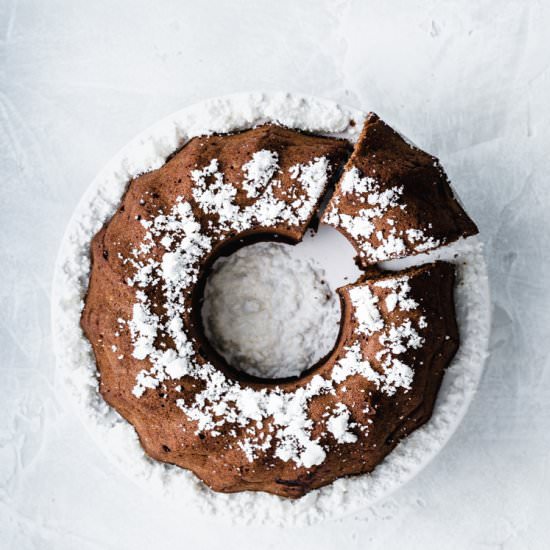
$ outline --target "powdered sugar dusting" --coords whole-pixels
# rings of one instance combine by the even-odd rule
[[[369,285],[351,287],[348,291],[352,303],[354,307],[353,314],[358,324],[358,332],[376,338],[382,347],[376,354],[376,359],[382,372],[373,369],[368,361],[363,356],[357,343],[350,347],[344,363],[340,362],[340,366],[344,365],[354,371],[359,372],[366,378],[375,383],[378,389],[390,396],[400,388],[406,391],[411,389],[414,376],[414,371],[412,367],[404,362],[403,355],[410,349],[419,349],[426,340],[418,333],[428,326],[423,315],[416,322],[407,317],[398,325],[384,323],[378,305],[379,299],[373,293]],[[410,286],[405,287],[401,286],[402,299],[396,301],[396,307],[404,313],[418,308],[418,304],[408,296]],[[402,282],[402,278],[386,280],[382,282],[392,287],[396,287]],[[381,287],[380,282],[372,284]]]
[[[375,283],[375,287],[390,289],[394,291],[388,295],[385,300],[388,311],[392,312],[398,305],[400,309],[407,311],[414,309],[419,305],[417,303],[413,298],[407,297],[410,290],[409,279],[408,275],[400,278],[392,279],[382,280]]]
[[[215,436],[226,423],[246,429],[251,436],[243,443],[235,441],[249,460],[253,460],[269,449],[281,460],[308,467],[323,463],[328,450],[320,435],[313,436],[314,423],[309,416],[309,404],[316,397],[333,391],[350,376],[359,374],[373,382],[380,391],[392,396],[398,388],[410,389],[414,371],[399,358],[410,347],[419,348],[423,342],[409,320],[398,327],[386,326],[377,305],[378,301],[367,282],[349,290],[354,316],[358,322],[357,335],[378,336],[382,349],[379,353],[383,373],[373,370],[355,341],[349,343],[349,351],[328,379],[317,375],[304,387],[292,392],[283,391],[279,388],[255,390],[228,378],[210,363],[196,360],[191,338],[179,314],[198,275],[198,264],[212,248],[211,239],[202,233],[189,204],[179,198],[169,215],[161,214],[150,220],[143,220],[142,225],[147,229],[142,245],[135,248],[129,260],[136,269],[135,276],[127,282],[138,287],[160,286],[163,292],[166,315],[161,318],[154,314],[145,292],[138,288],[132,318],[128,322],[134,347],[133,356],[149,362],[152,366],[139,372],[132,394],[139,399],[147,390],[156,388],[168,378],[177,379],[187,376],[202,381],[205,387],[190,400],[178,399],[176,404],[190,420],[196,421],[197,433],[208,431]],[[205,168],[192,171],[192,177],[196,184],[193,195],[204,212],[218,214],[221,227],[242,230],[251,226],[253,217],[262,224],[270,225],[272,217],[258,219],[258,206],[254,204],[240,210],[232,201],[236,192],[235,185],[225,183],[217,161],[213,159]],[[326,159],[316,159],[311,163],[291,168],[293,177],[301,182],[307,197],[314,195],[324,183],[328,166]],[[349,413],[342,412],[329,421],[328,429],[341,444],[354,442],[357,438],[346,432]],[[141,259],[143,252],[160,245],[160,241],[171,244],[159,263],[151,263],[148,257]],[[402,304],[411,309],[418,304],[408,298],[409,287],[400,279],[398,307]],[[169,336],[176,348],[155,347],[155,342],[159,336]],[[269,422],[274,432],[268,443],[261,440],[265,420]],[[244,220],[227,214],[236,210],[244,215]],[[268,185],[269,179],[263,176],[263,186]],[[255,168],[255,176],[266,171]],[[256,199],[261,205],[265,194]],[[246,216],[246,212],[255,212],[254,216]],[[210,229],[215,233],[217,228],[211,224]],[[270,178],[277,168],[272,166]],[[285,212],[293,212],[285,205]]]
[[[340,321],[339,299],[326,282],[326,274],[315,262],[291,256],[292,246],[268,242],[255,244],[241,249],[230,256],[219,258],[214,265],[205,286],[202,317],[206,335],[217,351],[234,367],[261,378],[280,378],[296,376],[328,354],[337,340]]]
[[[442,242],[426,234],[424,230],[420,228],[409,229],[402,231],[397,229],[392,209],[406,210],[407,206],[403,199],[403,186],[393,186],[383,190],[380,184],[375,177],[363,176],[357,167],[353,166],[345,172],[339,184],[342,195],[351,197],[353,201],[362,207],[353,216],[339,209],[340,197],[334,198],[328,210],[324,215],[323,220],[327,224],[344,229],[353,238],[360,248],[359,256],[371,264],[390,259],[405,256],[410,248],[419,252],[425,252],[441,246]],[[377,228],[381,222],[387,226],[383,231]]]
[[[194,216],[190,205],[179,198],[169,215],[161,213],[152,219],[141,221],[146,230],[143,241],[132,250],[132,257],[125,260],[137,269],[128,284],[138,287],[161,286],[166,314],[161,318],[153,312],[146,293],[137,289],[132,319],[127,320],[131,333],[135,357],[152,365],[137,374],[133,395],[138,399],[149,389],[154,389],[168,378],[177,379],[187,376],[203,381],[205,388],[190,402],[178,398],[176,404],[191,420],[196,421],[197,432],[207,431],[216,435],[221,426],[228,424],[246,428],[253,435],[243,444],[236,442],[250,461],[273,445],[275,457],[308,467],[321,463],[327,454],[318,436],[312,437],[313,423],[308,416],[308,405],[311,399],[334,389],[333,381],[315,377],[306,388],[293,393],[286,393],[277,388],[273,390],[253,390],[227,378],[211,364],[196,360],[191,338],[179,314],[197,278],[199,263],[212,249],[211,238],[206,236]],[[278,169],[276,155],[264,150],[253,154],[252,159],[242,167],[248,181],[253,180],[258,184],[249,188],[258,199],[252,204],[241,208],[235,202],[237,185],[226,182],[217,159],[212,159],[204,168],[192,170],[191,175],[194,182],[193,196],[202,212],[217,215],[217,223],[210,221],[209,230],[215,234],[230,230],[242,231],[258,225],[268,227],[282,221],[295,225],[307,220],[327,183],[329,164],[325,157],[291,167],[291,174],[301,185],[290,204],[274,197],[272,177]],[[269,418],[275,431],[269,445],[265,441],[258,443],[261,422]],[[145,256],[152,248],[167,247],[160,262],[152,262]],[[159,336],[168,336],[174,342],[175,350],[154,345]]]
[[[368,360],[364,358],[358,342],[351,342],[344,358],[338,362],[328,379],[317,375],[304,387],[292,392],[285,392],[278,388],[255,390],[225,377],[223,373],[210,364],[198,364],[193,361],[193,352],[189,345],[178,346],[176,350],[150,349],[146,356],[154,366],[148,371],[142,371],[138,376],[134,393],[139,398],[148,387],[154,387],[163,381],[176,363],[178,376],[190,376],[205,383],[205,387],[190,403],[182,399],[177,401],[178,407],[191,419],[197,421],[197,431],[216,431],[227,423],[247,428],[247,432],[255,435],[252,439],[261,438],[258,427],[263,428],[263,421],[269,421],[275,429],[270,445],[255,443],[249,438],[245,444],[237,443],[246,455],[247,459],[252,460],[272,445],[276,448],[273,454],[284,461],[292,461],[298,466],[308,467],[322,463],[326,457],[327,450],[318,437],[311,436],[314,425],[308,414],[308,405],[314,397],[335,391],[336,387],[350,377],[358,374],[375,383],[380,390],[392,396],[398,388],[410,389],[413,374],[412,369],[397,358],[411,347],[419,347],[423,342],[408,320],[401,327],[385,326],[369,286],[365,284],[350,290],[351,299],[354,306],[354,316],[359,320],[358,333],[373,336],[377,334],[383,347],[381,352],[383,375],[372,369]],[[338,418],[329,419],[328,429],[340,443],[356,442],[356,437],[347,434],[349,414],[341,409]],[[170,332],[173,319],[169,319],[163,328],[178,342],[188,344],[188,338],[182,325],[178,324],[178,333]],[[134,341],[134,346],[140,345],[141,331]],[[148,327],[152,321],[146,320],[143,324]],[[140,308],[140,315],[148,309]],[[155,316],[154,323],[160,324]]]
[[[246,175],[245,181],[243,183],[243,187],[247,192],[247,197],[252,198],[257,197],[260,191],[265,188],[276,172],[279,168],[278,163],[278,155],[275,151],[261,150],[254,153],[251,160],[247,163],[243,165],[243,170]]]
[[[377,306],[378,298],[372,294],[372,292],[368,286],[350,288],[349,293],[354,309],[354,313],[359,325],[358,330],[367,335],[371,334],[382,329],[384,325]]]
[[[293,188],[293,197],[277,198],[274,191],[281,183],[272,177],[279,168],[276,153],[263,150],[254,153],[251,160],[244,164],[242,168],[247,177],[242,184],[248,196],[256,199],[252,204],[240,207],[236,202],[238,188],[236,184],[225,181],[225,175],[220,171],[218,159],[212,159],[209,164],[200,169],[193,170],[190,175],[195,183],[192,194],[202,211],[208,214],[218,214],[217,223],[211,222],[209,229],[218,234],[233,231],[237,232],[244,231],[258,225],[270,227],[283,223],[293,226],[297,226],[307,221],[312,215],[315,207],[328,182],[330,166],[327,158],[323,157],[314,159],[309,163],[296,165],[290,168],[290,175],[302,185]]]
[[[357,441],[357,436],[349,430],[350,419],[351,413],[344,403],[339,403],[334,412],[329,418],[327,422],[327,429],[334,437],[338,443],[353,443]]]

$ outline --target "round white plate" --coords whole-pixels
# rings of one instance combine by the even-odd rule
[[[213,492],[190,472],[149,459],[140,446],[134,429],[104,402],[98,391],[95,363],[91,349],[80,328],[79,321],[89,277],[89,245],[93,236],[114,212],[129,180],[142,172],[160,167],[168,156],[193,136],[214,132],[227,132],[271,121],[293,127],[356,140],[366,113],[317,98],[283,93],[248,93],[212,99],[193,105],[173,114],[137,136],[112,159],[91,184],[75,210],[63,239],[56,265],[52,293],[52,322],[59,377],[78,415],[96,442],[121,469],[151,494],[172,501],[183,510],[220,516],[232,521],[258,524],[301,525],[343,516],[373,504],[410,480],[440,451],[460,423],[477,388],[486,355],[490,324],[488,279],[480,242],[476,237],[461,241],[431,254],[388,263],[384,266],[391,269],[441,258],[457,263],[457,281],[455,296],[461,341],[460,349],[446,373],[431,421],[404,440],[371,474],[338,480],[297,500],[289,500],[268,494],[248,492],[227,495]],[[334,232],[322,231],[313,240],[309,239],[304,248],[326,256],[323,266],[338,265],[343,249],[337,247],[333,257]]]

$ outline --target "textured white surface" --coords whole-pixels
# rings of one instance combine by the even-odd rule
[[[549,534],[550,490],[550,388],[549,227],[550,109],[549,8],[538,2],[396,2],[210,2],[207,8],[198,2],[106,2],[18,2],[6,0],[0,5],[0,156],[3,178],[0,224],[2,330],[1,336],[3,387],[0,414],[0,548],[143,548],[155,545],[242,548],[292,546],[304,548],[334,547],[437,548],[546,548]],[[166,114],[203,97],[253,88],[293,89],[374,110],[441,159],[483,233],[494,295],[492,352],[479,393],[464,422],[446,448],[424,472],[385,502],[350,519],[305,529],[243,528],[206,525],[150,497],[119,475],[90,440],[56,391],[49,328],[49,290],[55,253],[68,218],[84,188],[107,159],[135,133]]]

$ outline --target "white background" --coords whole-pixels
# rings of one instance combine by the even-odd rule
[[[262,1],[152,1],[0,0],[0,549],[276,548],[544,549],[550,546],[550,80],[550,3],[540,1]],[[81,194],[98,170],[132,136],[160,118],[204,97],[253,89],[286,90],[317,95],[376,112],[423,147],[441,158],[471,215],[478,221],[486,248],[494,300],[491,354],[479,391],[461,427],[439,456],[414,480],[376,507],[344,520],[302,529],[247,528],[186,520],[186,509],[171,509],[142,492],[114,468],[85,433],[57,389],[50,334],[49,299],[54,258],[66,223]]]

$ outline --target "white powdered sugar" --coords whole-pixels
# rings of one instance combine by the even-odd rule
[[[344,403],[338,403],[333,413],[327,421],[327,429],[334,437],[337,442],[342,444],[345,443],[353,443],[357,441],[357,436],[353,433],[349,431],[348,432],[351,413]]]
[[[439,240],[425,234],[424,230],[417,228],[398,232],[391,214],[390,209],[398,208],[406,211],[406,203],[402,202],[403,186],[393,186],[383,191],[376,178],[367,176],[362,177],[360,171],[355,167],[351,167],[343,176],[341,180],[342,195],[355,195],[357,200],[366,206],[353,215],[348,214],[339,210],[337,198],[329,211],[325,213],[323,221],[328,224],[342,228],[355,239],[360,248],[360,256],[367,259],[369,263],[373,263],[403,256],[407,253],[407,246],[404,237],[413,245],[413,249],[420,252],[425,252],[436,248],[442,244]],[[376,230],[375,220],[378,224],[383,221],[387,227],[384,231]],[[372,241],[375,236],[379,243],[376,247]]]
[[[138,374],[133,392],[136,397],[140,397],[146,389],[155,388],[168,377],[174,379],[179,378],[188,372],[191,359],[194,353],[180,315],[191,285],[197,281],[200,260],[211,250],[211,239],[202,233],[200,224],[196,221],[189,203],[178,200],[168,215],[160,214],[151,220],[142,220],[142,224],[147,230],[142,242],[147,245],[134,249],[131,259],[127,259],[136,269],[135,275],[128,281],[128,285],[137,287],[136,302],[133,307],[133,317],[127,321],[134,346],[133,357],[142,360],[148,359],[153,368],[143,370]],[[161,320],[158,315],[151,313],[151,305],[145,292],[141,289],[152,285],[161,285],[165,300],[166,320]],[[149,258],[140,259],[143,254],[155,245],[158,240],[166,250],[160,263],[151,262]],[[175,350],[155,348],[154,342],[161,333],[170,337],[175,346]]]
[[[362,177],[357,167],[353,167],[344,174],[341,183],[341,187],[343,194],[350,194],[365,195],[366,202],[370,207],[374,207],[370,214],[373,217],[382,217],[387,210],[399,205],[399,199],[403,192],[403,187],[392,187],[386,190],[382,191],[376,179],[367,176]]]
[[[378,298],[372,294],[372,292],[368,286],[362,286],[360,287],[354,287],[349,290],[350,299],[354,307],[354,315],[359,325],[358,328],[360,332],[369,335],[382,329],[384,325],[377,306]]]
[[[231,231],[244,231],[251,228],[256,224],[268,227],[283,223],[293,226],[299,225],[310,218],[328,182],[330,168],[328,160],[324,157],[313,159],[310,163],[292,166],[289,170],[292,179],[296,179],[299,184],[293,188],[293,197],[276,198],[274,191],[281,183],[273,177],[279,169],[277,154],[266,150],[253,153],[252,159],[243,165],[242,170],[247,176],[241,187],[247,191],[247,196],[257,198],[251,205],[239,206],[236,202],[238,188],[234,183],[226,182],[224,174],[220,171],[218,159],[212,159],[209,164],[201,169],[192,170],[191,175],[194,182],[193,195],[202,211],[208,214],[217,214],[217,223],[211,223],[209,229],[218,234]]]
[[[414,244],[414,249],[421,252],[425,252],[436,248],[442,244],[440,240],[436,239],[431,236],[427,236],[423,230],[417,229],[408,229],[404,231],[407,236],[409,241]]]
[[[411,326],[410,320],[399,327],[385,326],[376,304],[377,300],[366,284],[349,290],[358,325],[357,334],[378,335],[383,348],[382,375],[374,370],[363,356],[357,343],[351,342],[345,358],[338,362],[329,379],[316,375],[305,387],[287,393],[277,387],[254,390],[228,378],[211,364],[197,363],[185,328],[178,314],[178,306],[182,308],[187,284],[193,283],[196,276],[196,259],[200,253],[208,250],[208,243],[197,237],[200,233],[185,233],[181,226],[193,228],[190,209],[185,209],[183,219],[177,215],[183,210],[181,201],[169,217],[171,224],[166,224],[166,216],[162,215],[151,224],[145,240],[154,240],[156,227],[170,228],[169,236],[175,241],[175,235],[184,235],[192,252],[188,258],[183,247],[176,265],[181,268],[181,277],[170,269],[168,279],[162,268],[158,276],[164,293],[165,307],[169,313],[165,322],[150,313],[145,294],[139,289],[136,294],[138,318],[127,321],[133,329],[134,356],[149,360],[153,368],[141,371],[137,377],[133,395],[139,398],[148,389],[155,388],[167,378],[176,379],[187,375],[202,381],[205,387],[190,401],[178,398],[177,405],[190,419],[197,422],[197,432],[209,431],[211,435],[219,434],[219,427],[229,424],[245,428],[252,436],[244,446],[236,440],[248,459],[252,460],[268,449],[273,441],[274,455],[284,461],[292,461],[298,466],[308,467],[322,463],[326,457],[327,449],[320,441],[320,436],[312,437],[314,425],[308,414],[309,404],[314,397],[335,391],[336,387],[351,376],[359,374],[375,383],[380,390],[392,396],[398,388],[410,389],[413,370],[397,358],[411,347],[420,347],[422,340]],[[339,427],[337,442],[350,443],[357,440],[352,434],[347,435],[349,412],[340,411],[337,419],[332,418],[328,428],[330,432]],[[160,331],[173,339],[177,349],[154,348],[154,342]],[[270,419],[274,430],[268,444],[260,441],[263,422]],[[139,260],[133,260],[138,269],[137,279],[142,281],[144,277],[139,276]],[[158,279],[155,271],[150,275],[152,282]],[[149,264],[143,263],[143,268],[148,270]],[[201,246],[194,245],[197,239]]]
[[[325,272],[311,261],[290,256],[291,246],[277,243],[258,243],[241,249],[228,257],[219,258],[214,265],[205,287],[202,317],[206,334],[216,350],[234,367],[261,378],[282,378],[298,375],[330,352],[338,336],[340,320],[340,309],[338,296],[327,286]]]
[[[274,120],[292,127],[356,139],[364,114],[316,99],[284,94],[245,94],[239,96],[208,101],[177,113],[137,138],[116,157],[98,177],[78,207],[67,231],[58,260],[52,300],[54,332],[60,377],[76,406],[75,410],[98,443],[124,471],[148,490],[188,510],[228,517],[232,521],[277,524],[307,524],[343,515],[373,503],[402,484],[419,470],[444,444],[464,413],[479,379],[485,355],[488,331],[487,282],[480,246],[475,239],[458,242],[427,257],[417,256],[414,261],[418,263],[440,258],[455,262],[457,269],[456,302],[462,344],[445,376],[432,420],[405,440],[369,475],[338,480],[297,500],[287,500],[271,495],[253,492],[228,495],[211,492],[193,475],[177,467],[149,460],[140,446],[134,429],[106,404],[98,392],[95,363],[90,346],[80,330],[79,319],[89,276],[89,245],[92,237],[116,209],[129,179],[139,174],[162,166],[168,156],[191,137],[207,133],[238,130]],[[303,465],[322,463],[324,449],[310,434],[306,419],[300,416],[304,401],[344,381],[354,371],[370,377],[372,369],[362,358],[359,345],[352,345],[334,368],[330,379],[314,378],[302,393],[286,396],[273,392],[268,396],[241,392],[237,395],[213,372],[207,373],[210,392],[219,391],[218,412],[227,404],[236,413],[236,420],[264,418],[270,407],[278,412],[276,430],[265,437],[255,433],[242,443],[246,460],[253,460],[270,445],[269,435],[277,438],[279,456],[299,459]],[[186,259],[176,255],[164,257],[161,265],[145,264],[139,270],[142,278],[134,277],[138,310],[133,313],[134,354],[150,357],[157,353],[150,335],[161,329],[139,293],[151,276],[158,276],[165,292],[177,296],[181,274],[193,278],[193,269]],[[175,350],[158,358],[159,372],[146,373],[140,387],[145,391],[162,376],[178,379],[193,366]],[[195,235],[193,221],[186,218],[185,213],[167,213],[174,219],[156,222],[180,226],[172,240],[165,238],[162,243],[168,255],[179,251],[178,240]],[[391,329],[384,335],[389,355],[417,342],[413,329],[422,337],[420,321],[417,326]],[[357,428],[351,425],[344,409],[331,410],[327,420],[327,433],[336,439],[351,439]],[[381,386],[407,388],[406,371],[388,368]],[[407,311],[406,293],[396,287],[391,294],[394,307]],[[217,199],[205,196],[203,203],[205,208]],[[199,255],[207,243],[199,240],[196,244]],[[156,240],[154,220],[147,220],[154,224],[147,229]],[[304,168],[295,168],[291,174],[298,178]],[[182,334],[177,325],[165,329]],[[218,168],[210,163],[213,179]],[[176,350],[186,350],[183,339]],[[185,404],[190,414],[198,408]],[[295,200],[308,201],[306,193]],[[223,197],[222,205],[232,202]],[[277,177],[275,172],[267,186]]]
[[[243,165],[243,170],[245,174],[245,179],[243,183],[243,187],[247,192],[248,198],[254,198],[258,196],[260,190],[264,189],[279,168],[278,163],[278,153],[266,150],[261,150],[254,153],[251,160],[247,163]]]
[[[295,208],[300,219],[306,219],[308,214],[315,205],[319,199],[328,182],[329,161],[324,157],[315,159],[307,164],[298,164],[290,168],[291,178],[297,181],[305,191],[305,196],[295,192],[291,205]]]
[[[375,383],[379,389],[388,395],[393,395],[399,387],[409,391],[413,380],[414,373],[412,368],[399,357],[410,349],[419,349],[425,341],[417,331],[428,327],[422,315],[414,328],[413,320],[407,318],[399,325],[385,325],[377,305],[378,299],[368,286],[357,286],[349,289],[349,295],[354,308],[353,313],[358,325],[359,332],[369,336],[379,333],[377,336],[382,348],[377,354],[376,358],[383,370],[382,374],[369,368],[365,371],[364,376]],[[406,277],[381,281],[373,284],[382,288],[399,288],[400,298],[396,300],[391,311],[397,308],[405,312],[417,309],[418,305],[408,294],[411,288]],[[363,364],[364,360],[355,348],[352,355],[346,358],[350,362],[353,358]]]
[[[414,309],[418,306],[417,302],[412,298],[408,297],[408,293],[410,290],[409,279],[408,275],[400,278],[383,280],[376,282],[374,286],[394,290],[385,298],[386,306],[389,312],[392,312],[398,305],[400,309],[407,311]]]
[[[372,336],[379,333],[383,373],[375,372],[361,353],[354,352],[353,356],[361,366],[353,365],[350,354],[337,367],[338,379],[315,376],[308,385],[293,392],[285,392],[278,388],[254,390],[228,378],[210,363],[197,362],[190,335],[179,315],[198,275],[199,263],[211,249],[211,239],[203,234],[189,204],[180,197],[169,214],[160,214],[150,220],[140,221],[147,232],[128,260],[136,269],[135,275],[127,283],[137,287],[132,318],[128,320],[134,347],[133,356],[152,365],[137,374],[133,395],[138,399],[148,390],[156,388],[166,380],[192,377],[204,383],[204,389],[190,400],[177,399],[176,404],[189,418],[197,423],[197,433],[207,431],[216,437],[221,426],[229,424],[246,429],[252,436],[244,447],[240,444],[235,431],[235,446],[239,446],[250,461],[271,447],[265,442],[252,442],[261,437],[264,421],[269,419],[274,430],[270,441],[275,457],[308,467],[322,463],[328,450],[320,441],[320,436],[312,437],[315,426],[308,413],[310,402],[315,397],[335,391],[337,385],[353,375],[362,374],[388,395],[393,395],[398,388],[410,389],[414,370],[398,358],[410,347],[419,347],[423,341],[412,327],[410,320],[399,327],[385,326],[374,296],[367,283],[349,290],[354,316],[358,322],[357,333]],[[230,229],[241,231],[252,227],[252,221],[268,226],[278,220],[300,222],[286,202],[278,200],[277,214],[265,216],[265,199],[272,176],[278,168],[274,155],[269,155],[270,163],[265,163],[266,151],[260,151],[260,161],[254,152],[252,161],[243,166],[243,172],[254,176],[261,184],[263,192],[252,205],[241,208],[234,203],[237,186],[225,182],[216,159],[212,159],[205,167],[191,172],[196,185],[192,193],[204,213],[219,214],[220,229],[212,221],[209,229],[214,232]],[[324,158],[292,167],[292,176],[301,183],[302,192],[309,201],[321,192],[327,180],[328,162]],[[163,292],[165,315],[161,318],[153,312],[146,293],[139,287],[160,286]],[[356,440],[343,424],[350,412],[332,419],[332,425],[342,427],[337,440],[348,443]],[[161,243],[168,248],[159,263],[142,256]],[[168,336],[174,343],[175,349],[154,346],[160,335],[162,343]],[[411,305],[406,292],[411,288],[401,284],[402,303]],[[303,337],[302,326],[289,324],[290,333]],[[302,308],[301,292],[295,293],[293,306]],[[307,220],[315,203],[311,202],[303,214]],[[294,312],[286,310],[285,316],[299,320]],[[292,202],[302,206],[304,198]],[[387,203],[390,197],[378,200]]]

